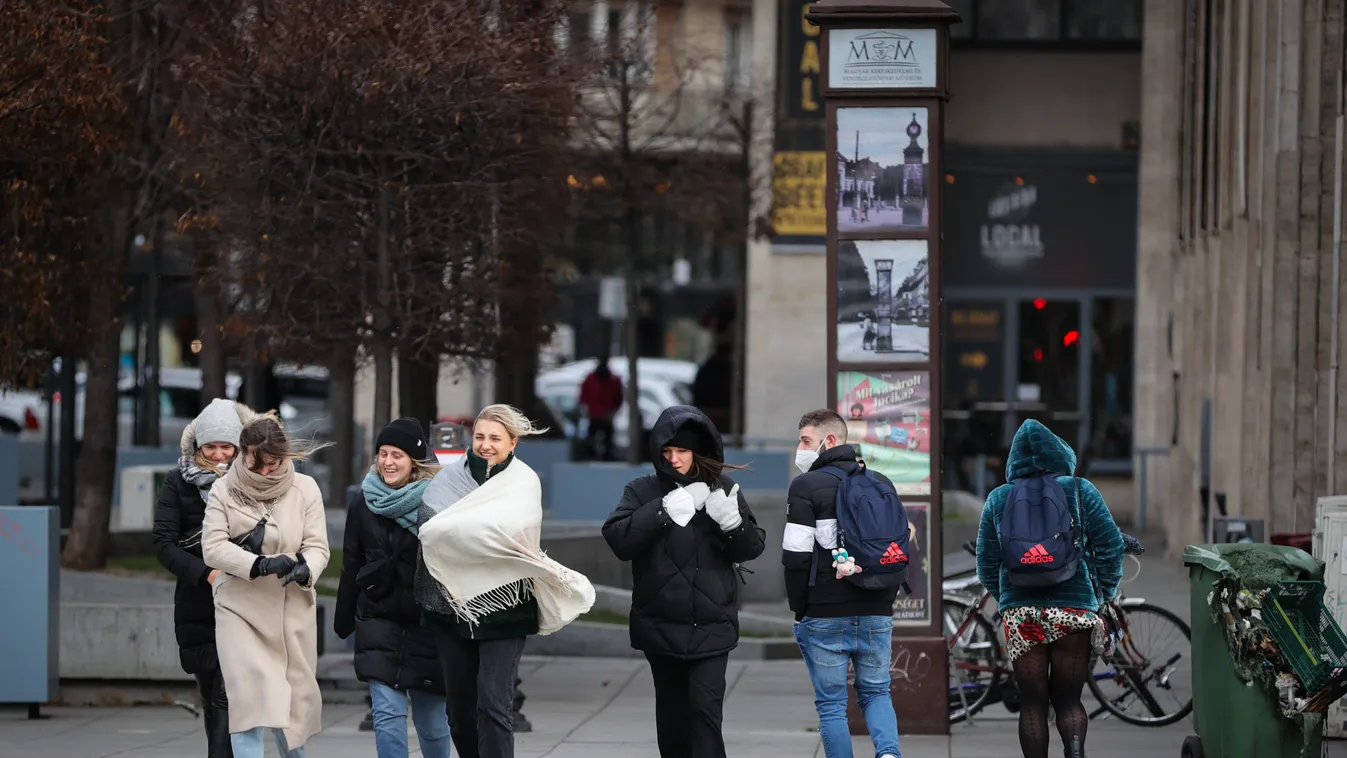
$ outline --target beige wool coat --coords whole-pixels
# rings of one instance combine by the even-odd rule
[[[295,583],[282,587],[280,576],[249,578],[257,557],[229,540],[250,531],[264,512],[233,499],[228,474],[212,487],[203,523],[202,542],[205,564],[221,571],[213,586],[218,656],[229,703],[229,731],[234,734],[258,727],[283,728],[288,748],[297,749],[321,729],[322,696],[316,679],[317,647],[316,593]],[[330,558],[322,494],[313,478],[295,472],[291,488],[275,502],[263,542],[263,555],[304,553],[315,587]]]

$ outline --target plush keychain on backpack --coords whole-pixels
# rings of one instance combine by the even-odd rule
[[[834,558],[832,565],[836,570],[836,578],[840,579],[854,574],[861,573],[862,568],[855,563],[855,559],[844,549],[839,548],[831,551]]]

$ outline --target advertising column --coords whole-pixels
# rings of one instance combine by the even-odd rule
[[[821,92],[826,112],[828,305],[836,326],[829,331],[829,392],[831,405],[849,422],[849,436],[868,465],[894,482],[915,531],[909,571],[910,594],[901,592],[895,605],[891,693],[903,733],[948,734],[948,655],[941,625],[941,570],[940,435],[940,222],[941,130],[948,91],[948,27],[960,18],[940,0],[819,0],[807,16],[821,31]],[[852,733],[865,734],[864,720],[852,704]]]

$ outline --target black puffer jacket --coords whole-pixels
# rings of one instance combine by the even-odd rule
[[[176,469],[168,474],[158,494],[152,536],[159,562],[178,578],[175,590],[174,622],[181,666],[189,674],[203,673],[218,667],[215,645],[215,622],[212,590],[207,580],[210,571],[201,556],[200,535],[206,503],[199,489],[185,480],[180,470]],[[184,540],[193,546],[184,548],[180,545]]]
[[[706,438],[714,459],[723,461],[723,450],[717,430],[705,415],[691,406],[677,406],[664,411],[649,434],[656,474],[636,479],[627,486],[617,509],[609,516],[601,531],[617,558],[632,562],[634,584],[630,622],[631,647],[648,653],[690,660],[727,653],[737,646],[739,635],[737,600],[739,576],[734,564],[758,557],[764,550],[765,536],[740,493],[739,504],[744,523],[730,532],[725,532],[704,510],[699,510],[685,527],[677,527],[663,508],[664,495],[692,481],[677,472],[661,453],[661,449],[684,425],[694,425]],[[735,483],[722,475],[719,485],[727,493]]]
[[[359,681],[375,681],[403,690],[415,690],[444,695],[445,690],[432,632],[419,626],[420,611],[413,594],[419,542],[416,536],[393,520],[377,515],[370,510],[361,491],[353,500],[348,510],[343,549],[343,562],[334,617],[335,632],[344,639],[355,633],[355,670]],[[391,592],[376,599],[370,596],[357,580],[362,568],[391,557],[393,565]]]

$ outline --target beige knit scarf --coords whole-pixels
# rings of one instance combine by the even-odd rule
[[[287,459],[271,474],[265,475],[255,472],[247,466],[243,460],[238,460],[217,484],[223,483],[232,497],[240,504],[246,504],[267,512],[269,504],[284,495],[292,486],[295,473],[293,463]]]

